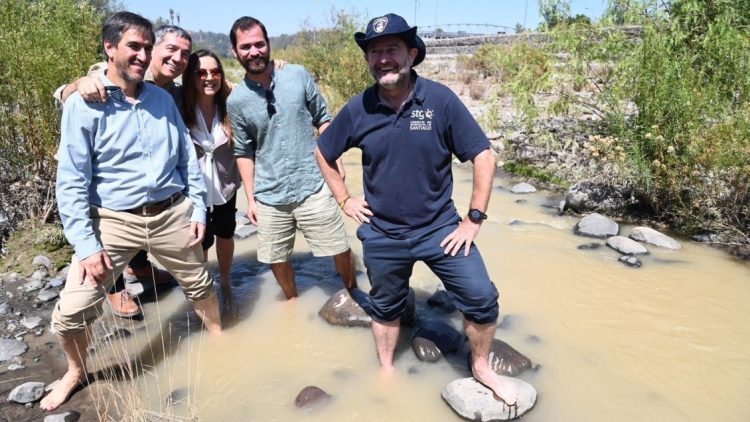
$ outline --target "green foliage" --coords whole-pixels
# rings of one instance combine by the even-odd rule
[[[335,113],[353,96],[367,88],[372,82],[362,51],[353,40],[353,33],[365,26],[354,15],[341,11],[333,11],[333,17],[334,24],[332,28],[314,31],[303,32],[291,45],[274,53],[278,57],[282,58],[292,63],[302,64],[315,78],[328,101],[329,110]]]
[[[535,104],[534,94],[549,88],[551,71],[550,61],[547,53],[538,48],[526,43],[517,43],[509,46],[493,44],[486,44],[479,47],[464,66],[470,69],[496,79],[499,83],[496,89],[491,92],[490,106],[481,123],[486,130],[497,130],[499,126],[496,100],[499,96],[506,93],[512,95],[515,106],[529,120],[538,115],[538,109]]]
[[[55,176],[56,163],[53,158],[59,139],[59,114],[52,96],[57,87],[84,73],[90,64],[96,62],[101,28],[101,18],[89,4],[74,0],[3,0],[0,4],[0,73],[0,184],[0,195],[3,199],[3,210],[13,226],[25,218],[34,216],[48,218],[54,205],[54,197],[49,190]],[[9,191],[20,184],[25,197],[13,199]],[[45,190],[39,201],[33,200],[39,188]]]
[[[508,160],[503,165],[503,170],[518,176],[532,178],[542,182],[566,189],[569,187],[570,183],[550,172],[519,161]]]
[[[551,29],[555,27],[559,24],[567,22],[570,17],[570,0],[539,0],[539,12],[544,20],[543,27],[542,29]]]
[[[674,0],[657,9],[653,1],[631,0],[612,1],[604,24],[640,22],[643,26],[638,36],[627,35],[623,30],[608,30],[577,25],[559,25],[552,34],[553,42],[546,47],[549,55],[565,56],[554,67],[555,94],[567,107],[549,106],[549,112],[569,112],[572,106],[586,108],[600,115],[611,130],[611,137],[595,146],[597,155],[617,164],[621,181],[632,186],[641,198],[645,198],[663,220],[686,232],[708,229],[733,233],[746,242],[750,231],[750,56],[750,0]]]

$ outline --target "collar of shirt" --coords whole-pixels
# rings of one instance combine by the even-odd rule
[[[380,107],[384,107],[389,110],[392,110],[381,101],[378,92],[379,87],[377,83],[375,83],[366,90],[363,95],[363,99],[365,107],[368,112],[377,112]],[[414,80],[414,87],[412,99],[407,101],[403,108],[406,109],[411,102],[415,101],[419,104],[423,104],[425,100],[427,91],[424,80],[412,68],[410,75]]]

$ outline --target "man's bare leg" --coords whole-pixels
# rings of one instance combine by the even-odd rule
[[[472,372],[475,379],[482,384],[489,388],[503,401],[510,406],[515,405],[518,398],[518,392],[514,385],[505,380],[491,369],[489,362],[489,354],[496,327],[495,323],[483,324],[477,324],[464,318],[464,324],[466,335],[468,336],[472,355]]]
[[[219,307],[216,294],[212,294],[210,297],[199,301],[193,302],[193,305],[196,313],[201,319],[208,332],[213,335],[221,334],[222,330]]]
[[[234,246],[235,246],[233,238],[226,239],[216,236],[216,253],[220,275],[220,285],[223,290],[227,290],[231,289],[231,268],[234,252]]]
[[[271,269],[278,283],[282,289],[287,299],[292,299],[298,297],[295,280],[295,274],[291,262],[287,262],[275,263],[271,264]]]
[[[78,333],[66,335],[58,335],[58,340],[66,356],[68,367],[67,371],[55,386],[50,393],[45,396],[40,403],[40,407],[45,410],[50,411],[54,410],[67,401],[69,397],[79,384],[83,384],[86,380],[86,372],[85,365],[88,342],[88,333],[84,330]]]
[[[354,258],[350,248],[347,251],[334,256],[334,261],[337,272],[344,282],[345,287],[349,290],[357,287],[356,273],[355,269]]]
[[[400,320],[398,319],[393,321],[385,322],[372,321],[372,330],[381,367],[384,372],[390,373],[394,371],[393,363],[394,355],[400,331]]]

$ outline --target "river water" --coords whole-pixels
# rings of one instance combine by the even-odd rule
[[[529,357],[540,368],[520,375],[538,389],[537,406],[523,418],[527,421],[683,421],[687,420],[750,421],[750,266],[736,261],[719,251],[681,239],[683,249],[675,252],[653,248],[638,270],[617,262],[619,254],[605,246],[592,250],[580,250],[577,246],[603,241],[575,236],[572,231],[578,217],[557,215],[554,205],[558,199],[543,192],[519,196],[508,192],[514,181],[497,177],[488,215],[477,242],[500,293],[501,318],[506,319],[495,335]],[[390,377],[380,375],[369,329],[331,327],[316,314],[328,297],[341,287],[330,259],[313,258],[300,238],[293,261],[301,294],[295,303],[286,303],[267,266],[255,261],[256,237],[237,242],[233,274],[234,302],[223,307],[228,315],[225,334],[217,339],[202,335],[178,288],[161,296],[159,302],[145,304],[146,321],[129,340],[143,357],[145,369],[130,385],[149,415],[166,415],[175,420],[197,415],[201,420],[287,421],[302,418],[314,421],[460,421],[439,394],[446,383],[469,374],[456,362],[421,363],[415,358],[405,331],[396,356],[397,373]],[[426,309],[425,300],[440,283],[424,266],[417,266],[411,284],[417,292],[418,310],[423,318],[441,317],[460,329],[460,314],[445,316]],[[317,385],[334,397],[327,405],[307,412],[294,408],[295,396],[307,385]],[[456,168],[454,199],[461,213],[466,211],[471,191],[471,168]],[[357,153],[346,155],[348,189],[355,195],[363,192]],[[347,218],[347,229],[362,272],[361,247],[354,234],[357,224]],[[360,286],[370,286],[363,271],[359,276]],[[631,227],[621,225],[621,233],[627,235]],[[167,340],[161,343],[158,333],[163,332]],[[166,405],[171,392],[174,401]]]

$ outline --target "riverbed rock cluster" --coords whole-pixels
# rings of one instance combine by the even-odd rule
[[[500,400],[493,398],[493,392],[470,378],[457,379],[445,387],[441,396],[456,413],[465,418],[483,421],[516,419],[529,411],[535,405],[537,393],[531,384],[516,378],[528,370],[538,370],[529,358],[502,340],[494,338],[489,357],[489,365],[497,374],[507,377],[517,383],[521,392],[516,406],[508,406]],[[452,317],[457,311],[449,292],[439,289],[424,300],[417,300],[415,291],[410,289],[407,309],[401,323],[409,330],[412,350],[417,359],[426,363],[433,363],[445,359],[460,372],[471,375],[471,356],[468,338],[451,324]],[[367,294],[357,289],[350,293],[343,289],[331,295],[318,314],[331,325],[343,327],[369,327],[372,321],[368,314]],[[294,402],[308,402],[307,396],[328,398],[315,389],[307,391],[310,387],[306,387]],[[419,372],[415,367],[409,373]]]
[[[0,274],[0,375],[17,381],[0,384],[0,406],[4,409],[3,416],[18,420],[77,421],[81,413],[69,410],[37,417],[41,412],[36,405],[50,387],[46,382],[49,372],[49,351],[53,353],[57,345],[50,332],[49,323],[52,308],[64,284],[68,268],[56,271],[55,263],[46,255],[39,255],[33,258],[32,264],[35,269],[31,275],[24,275],[14,272]]]

